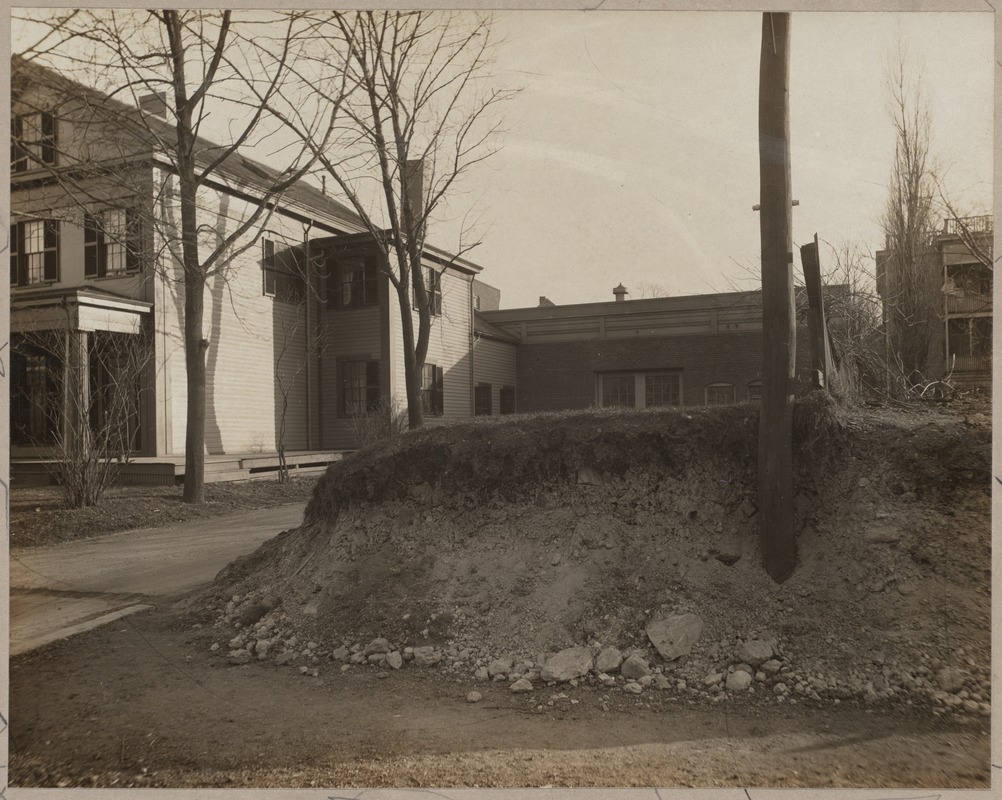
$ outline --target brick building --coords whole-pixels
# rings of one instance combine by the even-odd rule
[[[477,362],[474,369],[478,386],[486,383],[514,385],[518,412],[565,410],[598,406],[652,407],[662,405],[699,406],[757,400],[761,389],[761,296],[759,292],[736,292],[696,296],[627,300],[624,286],[614,289],[614,301],[560,306],[548,301],[539,307],[477,312],[478,347],[492,352],[491,364],[497,364],[499,351],[509,353],[510,374],[493,373],[489,382]],[[798,348],[797,373],[806,380],[810,358],[806,345]],[[797,331],[800,342],[806,342],[806,328]]]

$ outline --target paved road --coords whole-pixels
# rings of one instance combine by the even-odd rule
[[[300,525],[305,505],[301,503],[212,518],[161,528],[134,531],[48,547],[11,550],[10,560],[11,655],[15,655],[149,607],[150,599],[184,593],[208,582],[230,561],[257,548],[260,544],[282,531]]]

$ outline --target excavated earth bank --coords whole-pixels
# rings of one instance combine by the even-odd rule
[[[819,394],[798,403],[795,505],[799,566],[787,583],[776,585],[760,566],[756,496],[757,409],[749,405],[697,410],[522,415],[421,430],[360,451],[331,468],[318,484],[301,528],[287,531],[224,570],[195,603],[216,619],[215,653],[233,663],[270,662],[304,671],[370,669],[392,675],[395,669],[435,669],[462,679],[496,680],[528,693],[553,681],[570,690],[582,681],[632,693],[662,691],[700,702],[915,704],[971,722],[988,716],[990,699],[990,429],[986,415],[843,408]],[[691,641],[668,642],[647,632],[688,623]]]

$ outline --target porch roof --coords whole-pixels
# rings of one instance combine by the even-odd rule
[[[143,301],[91,287],[77,287],[69,289],[45,290],[34,292],[20,292],[12,298],[10,328],[12,332],[26,332],[46,330],[107,331],[134,334],[139,333],[143,317],[149,314],[153,303]]]

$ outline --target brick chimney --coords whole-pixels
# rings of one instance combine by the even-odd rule
[[[407,195],[405,199],[413,219],[419,219],[423,211],[424,159],[418,159],[405,161],[405,174],[407,186]]]
[[[613,293],[614,293],[616,302],[621,302],[625,300],[628,293],[628,290],[621,283],[616,287],[614,288]]]
[[[162,119],[166,119],[166,94],[163,90],[140,96],[138,99],[139,108],[145,113]]]

